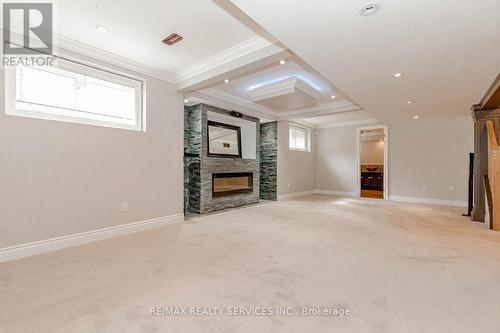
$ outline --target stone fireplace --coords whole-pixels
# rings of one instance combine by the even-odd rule
[[[260,119],[204,104],[185,107],[184,174],[184,186],[185,208],[186,212],[201,214],[224,209],[241,206],[258,202],[260,193]],[[227,154],[214,154],[210,149],[209,139],[215,133],[209,133],[209,124],[225,128],[217,134],[223,134],[226,129],[238,128],[238,135],[241,136],[240,151],[234,152],[235,156],[231,156]],[[224,142],[218,142],[217,150],[225,149]],[[230,147],[239,140],[233,138]]]

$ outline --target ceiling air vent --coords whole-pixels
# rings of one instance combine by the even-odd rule
[[[175,44],[181,41],[183,38],[182,36],[177,34],[178,33],[172,33],[162,41],[164,43],[170,46]]]

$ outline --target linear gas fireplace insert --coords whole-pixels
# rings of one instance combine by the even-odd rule
[[[249,172],[242,173],[212,173],[212,196],[215,197],[225,196],[253,192],[253,173]]]

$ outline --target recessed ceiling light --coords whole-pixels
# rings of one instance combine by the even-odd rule
[[[374,14],[380,10],[381,6],[379,3],[370,3],[365,5],[360,9],[359,14],[362,16],[369,16]]]
[[[405,103],[407,104],[413,104],[413,102],[414,101],[410,100]]]
[[[396,72],[398,73],[394,73],[393,76],[393,77],[398,78],[402,77],[404,74],[405,73]]]
[[[184,99],[184,103],[188,103],[188,99]]]
[[[421,118],[417,115],[413,116],[413,119],[417,119]]]
[[[229,79],[225,79],[224,82],[224,83],[228,83],[229,81]]]
[[[282,65],[286,63],[285,60],[281,60],[280,63]]]
[[[108,31],[107,28],[101,25],[96,25],[95,28],[100,32],[104,33]]]
[[[337,97],[334,95],[332,95],[331,98],[334,99]]]

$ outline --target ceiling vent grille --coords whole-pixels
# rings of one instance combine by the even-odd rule
[[[167,45],[171,46],[183,40],[183,38],[182,36],[177,34],[178,33],[172,33],[161,42],[165,43]]]

